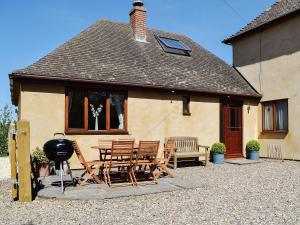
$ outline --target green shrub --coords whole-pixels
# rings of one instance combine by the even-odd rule
[[[226,152],[226,148],[225,144],[218,142],[216,143],[214,143],[211,148],[212,155],[213,154],[224,154]]]
[[[260,145],[258,141],[254,140],[250,140],[247,144],[246,146],[246,150],[249,151],[259,151],[260,149]]]
[[[7,105],[5,105],[0,111],[0,157],[7,156],[8,154],[8,133],[10,124],[13,120],[13,116],[12,109]]]
[[[34,162],[39,165],[42,164],[49,163],[49,161],[44,152],[44,151],[37,147],[36,148],[35,150],[34,150],[32,154],[32,158],[33,162]]]

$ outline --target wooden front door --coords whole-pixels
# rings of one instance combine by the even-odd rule
[[[222,112],[223,116],[222,120],[223,124],[223,139],[225,146],[226,144],[226,149],[225,158],[232,158],[243,157],[242,144],[242,133],[243,129],[242,124],[242,107],[243,103],[241,102],[229,101],[223,103],[223,108]]]

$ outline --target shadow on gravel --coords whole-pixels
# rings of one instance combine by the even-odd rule
[[[32,200],[35,200],[39,191],[40,190],[44,188],[44,186],[41,181],[41,180],[37,179],[39,178],[39,170],[37,169],[37,165],[33,162],[32,158],[30,155],[31,167],[32,175],[31,179],[32,189]],[[28,223],[25,225],[29,224],[33,224],[31,223]]]
[[[201,162],[199,161],[181,161],[183,162],[178,161],[177,164],[177,168],[192,167],[200,166],[204,166],[205,165]]]

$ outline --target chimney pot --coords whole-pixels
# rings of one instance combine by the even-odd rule
[[[142,6],[145,4],[141,1],[143,0],[134,0],[133,6]]]

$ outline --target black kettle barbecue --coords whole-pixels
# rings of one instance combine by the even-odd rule
[[[54,139],[50,140],[45,143],[43,148],[46,156],[50,161],[54,161],[56,165],[58,164],[60,168],[61,187],[62,193],[64,192],[63,173],[63,162],[66,161],[71,158],[74,152],[74,148],[71,141],[67,139],[65,139],[65,134],[63,133],[54,133]],[[76,185],[76,179],[73,179],[72,174],[71,172],[70,173],[71,178],[74,186]],[[69,171],[70,171],[69,164],[67,163]],[[61,137],[56,138],[55,139],[58,135]]]

